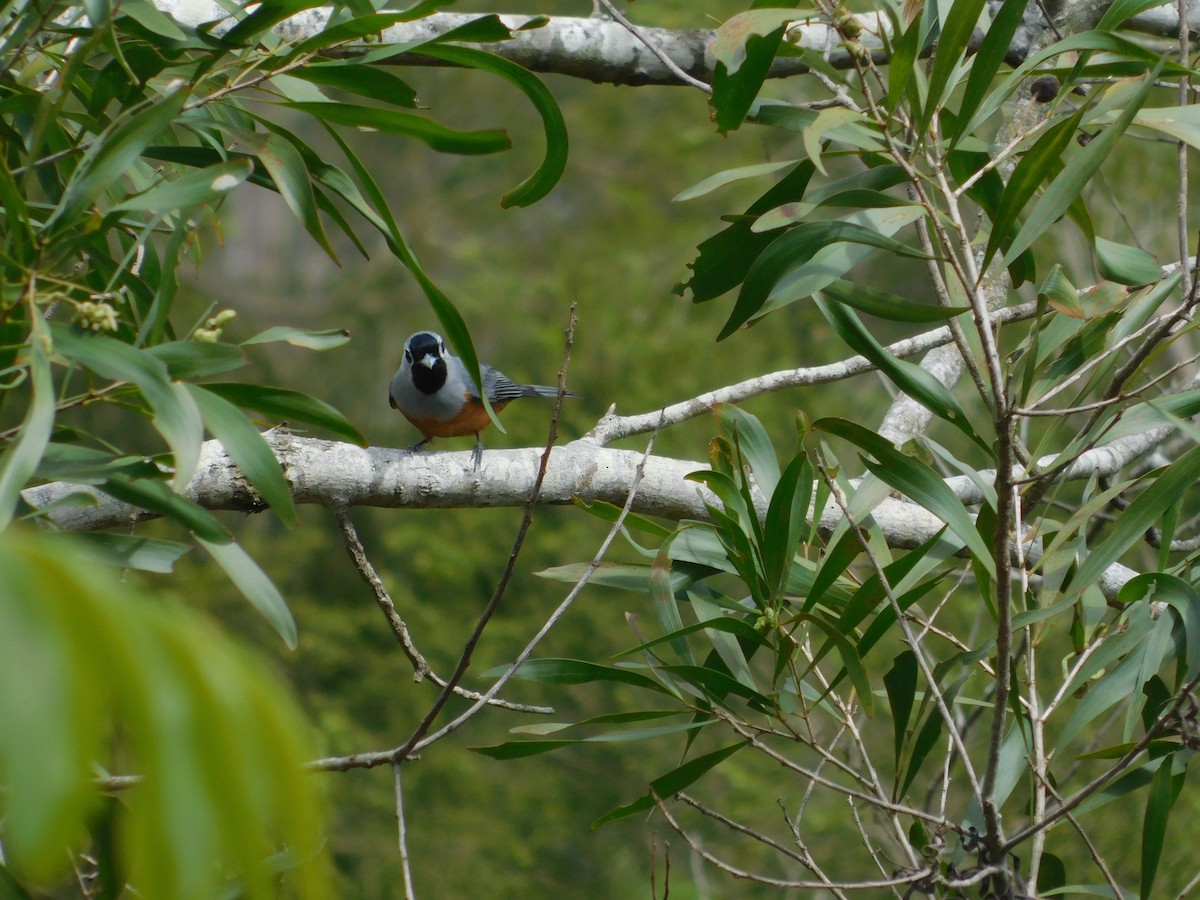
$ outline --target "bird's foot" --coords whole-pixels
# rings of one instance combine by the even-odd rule
[[[406,453],[412,454],[420,451],[422,447],[429,443],[429,439],[424,439],[407,448]]]
[[[482,455],[484,447],[481,439],[477,435],[477,441],[472,453],[472,457],[475,471],[478,472],[481,466]]]

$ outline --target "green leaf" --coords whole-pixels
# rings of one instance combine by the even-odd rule
[[[1068,210],[1085,187],[1092,179],[1105,159],[1147,98],[1165,63],[1164,56],[1142,81],[1114,123],[1103,129],[1078,153],[1071,157],[1060,173],[1055,177],[1030,212],[1006,253],[1002,264],[1006,266],[1043,235],[1048,228]]]
[[[1200,479],[1200,447],[1194,447],[1167,467],[1155,473],[1153,478],[1143,477],[1142,482],[1149,482],[1145,490],[1115,519],[1111,533],[1098,545],[1091,550],[1069,583],[1069,589],[1081,591],[1094,584],[1107,567],[1115,562],[1131,547],[1140,542],[1146,531],[1156,523],[1164,511]]]
[[[44,333],[41,324],[36,324],[32,330],[29,348],[29,369],[32,392],[29,405],[16,440],[0,458],[0,532],[10,524],[20,499],[20,493],[38,468],[48,446],[54,423],[56,406],[53,379],[43,340]]]
[[[955,121],[959,127],[954,130],[953,137],[955,145],[966,133],[963,128],[972,118],[982,101],[1009,49],[1017,29],[1021,24],[1028,0],[1006,0],[995,13],[995,17],[986,32],[979,48],[972,60],[971,69]]]
[[[231,382],[204,383],[201,387],[237,406],[254,410],[269,418],[287,422],[301,422],[323,428],[342,439],[363,447],[368,445],[366,439],[333,407],[316,398],[290,390],[263,385]]]
[[[771,493],[764,528],[764,542],[762,550],[764,573],[769,588],[776,596],[781,592],[805,528],[813,471],[806,454],[802,452],[794,456]]]
[[[919,134],[924,132],[938,109],[944,104],[951,76],[957,68],[987,0],[956,0],[945,15],[934,56],[932,71],[929,77],[926,104],[922,115],[915,127]]]
[[[850,347],[873,363],[906,394],[939,417],[958,428],[990,456],[991,450],[975,430],[957,400],[947,387],[918,365],[895,357],[886,351],[853,313],[839,303],[827,303],[819,297],[815,303]]]
[[[503,208],[528,206],[545,197],[560,180],[565,169],[568,155],[568,134],[562,114],[552,94],[542,81],[520,65],[481,50],[466,47],[439,44],[422,47],[422,53],[457,65],[474,68],[497,75],[516,87],[532,102],[542,119],[546,148],[543,159],[534,173],[502,198],[501,204]]]
[[[242,342],[241,346],[284,341],[294,346],[320,351],[335,349],[349,343],[350,333],[345,329],[334,329],[314,330],[282,326],[274,326]]]
[[[99,197],[117,183],[150,143],[177,118],[189,94],[181,84],[169,88],[151,105],[123,124],[108,131],[94,142],[73,172],[58,203],[45,226],[47,231],[64,222],[70,224]]]
[[[722,24],[717,30],[713,44],[715,67],[713,72],[711,101],[718,132],[723,135],[740,127],[760,89],[781,42],[788,23],[804,15],[796,10],[767,9],[747,11],[734,16]]]
[[[284,524],[292,528],[299,523],[290,487],[279,462],[259,431],[236,406],[210,391],[188,383],[187,388],[203,417],[206,427],[221,444],[245,477]]]
[[[1153,0],[1115,0],[1108,6],[1096,27],[1096,31],[1112,31],[1122,24],[1128,19],[1150,9],[1164,5]]]
[[[287,137],[278,132],[259,136],[253,150],[254,154],[269,174],[276,190],[292,213],[314,239],[336,263],[338,258],[326,234],[317,212],[316,201],[309,175],[303,156]]]
[[[128,534],[97,532],[75,535],[49,533],[44,536],[51,548],[55,541],[68,542],[88,548],[92,552],[96,561],[111,566],[163,574],[171,573],[175,562],[192,549],[189,545],[179,542]]]
[[[883,679],[888,698],[893,720],[894,742],[894,756],[897,774],[900,770],[900,762],[916,690],[917,676],[917,666],[915,656],[911,650],[904,650],[894,658],[892,668],[885,674]]]
[[[289,102],[280,105],[306,113],[323,122],[390,134],[404,135],[421,141],[437,152],[471,155],[489,154],[511,149],[511,140],[505,132],[496,130],[456,131],[417,115],[395,110],[342,103],[304,102]]]
[[[200,543],[243,595],[281,637],[290,651],[296,648],[298,638],[295,622],[282,596],[270,579],[250,556],[235,542],[220,543],[210,542],[198,537]]]
[[[162,214],[193,206],[210,203],[224,196],[248,178],[253,170],[253,163],[248,159],[239,159],[186,173],[176,178],[163,181],[145,191],[129,197],[112,207],[113,212],[132,210],[145,211],[155,214]]]
[[[291,75],[311,83],[359,95],[395,106],[409,108],[417,108],[416,92],[409,84],[381,66],[364,64],[362,60],[354,58],[309,64],[292,71]]]
[[[172,450],[175,469],[173,481],[176,491],[181,491],[189,482],[196,469],[203,435],[203,423],[193,401],[179,383],[171,381],[166,365],[150,353],[104,335],[84,333],[74,328],[57,323],[50,323],[55,348],[61,354],[85,366],[103,377],[135,384],[153,411],[153,423]]]
[[[697,198],[727,185],[743,180],[773,173],[796,165],[800,161],[793,159],[783,161],[757,164],[726,170],[710,176],[674,196],[671,202],[680,202]]]
[[[593,822],[591,826],[593,830],[612,821],[654,808],[656,804],[656,798],[665,799],[687,788],[714,767],[746,745],[740,742],[696,758],[659,777],[650,783],[651,791],[639,799],[610,811]]]
[[[228,44],[243,46],[247,45],[282,21],[298,13],[321,5],[320,0],[265,0],[251,13],[222,35],[221,40]]]
[[[1200,671],[1200,594],[1189,584],[1179,577],[1160,572],[1153,572],[1135,576],[1122,586],[1117,597],[1118,602],[1125,605],[1140,601],[1166,603],[1179,620],[1183,628],[1186,656],[1186,680],[1191,681]]]
[[[874,316],[892,321],[922,324],[945,321],[963,313],[970,311],[970,307],[947,307],[919,304],[900,296],[863,284],[838,279],[823,289],[822,294],[838,303],[844,304]]]
[[[1116,243],[1097,236],[1095,240],[1095,251],[1098,270],[1104,278],[1129,286],[1137,286],[1157,282],[1162,276],[1162,270],[1153,256],[1140,248]]]
[[[143,509],[171,518],[199,537],[216,543],[232,541],[232,536],[211,513],[192,501],[174,492],[161,481],[142,478],[133,478],[119,473],[113,475],[101,486],[104,492],[117,499]]]
[[[821,250],[832,244],[847,242],[888,250],[899,255],[922,259],[930,258],[927,254],[903,244],[873,229],[849,222],[835,221],[820,221],[800,225],[775,239],[754,262],[747,274],[731,315],[717,338],[723,340],[747,322],[762,309],[777,284],[787,276],[796,278]],[[921,214],[918,210],[913,213],[914,218]]]
[[[1074,115],[1051,126],[1019,160],[1013,170],[992,219],[993,223],[983,263],[985,269],[1004,240],[1009,238],[1018,217],[1041,184],[1051,175],[1074,136],[1080,122],[1088,107],[1084,103]]]
[[[816,167],[807,160],[798,165],[746,210],[745,214],[724,230],[708,238],[698,246],[699,254],[690,267],[694,271],[689,281],[676,287],[676,293],[681,295],[690,288],[695,303],[702,303],[722,295],[741,282],[754,261],[775,239],[778,235],[752,233],[752,218],[784,203],[802,199]]]
[[[243,367],[246,361],[242,352],[234,345],[219,342],[215,343],[189,340],[166,342],[145,348],[146,353],[164,363],[169,377],[176,380],[189,380],[217,375]]]
[[[540,658],[525,661],[516,672],[515,677],[547,684],[567,685],[603,682],[626,684],[662,693],[671,694],[658,682],[630,668],[607,666],[582,660]],[[485,675],[496,676],[507,670],[507,666],[489,670]]]
[[[1145,899],[1151,897],[1167,832],[1167,823],[1174,799],[1171,757],[1167,757],[1154,774],[1147,799],[1142,828],[1140,898]]]
[[[875,459],[862,457],[864,464],[878,478],[902,493],[940,518],[971,552],[973,558],[983,565],[993,579],[996,575],[995,561],[992,557],[992,550],[980,534],[966,508],[940,476],[921,462],[898,451],[891,442],[853,422],[836,418],[826,418],[814,423],[814,429],[837,435],[853,443]]]

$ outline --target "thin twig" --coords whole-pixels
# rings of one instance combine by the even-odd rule
[[[642,30],[627,18],[608,0],[598,0],[598,4],[602,6],[610,17],[625,28],[636,38],[675,75],[684,83],[696,88],[708,94],[712,94],[712,87],[704,82],[693,77],[676,64],[674,60],[645,35]]]
[[[393,763],[394,787],[398,836],[398,849],[401,862],[404,887],[404,900],[415,900],[415,893],[412,880],[410,858],[407,845],[407,833],[404,812],[402,788],[402,766],[398,763]]]
[[[368,557],[346,508],[335,509],[335,516],[347,550],[362,577],[370,587],[380,608],[383,612],[392,631],[413,668],[415,681],[420,681],[427,678],[444,689],[448,682],[434,671],[417,647],[405,622],[397,610],[391,596]],[[517,703],[499,698],[489,701],[491,705],[525,713],[553,714],[553,707],[537,706]],[[458,696],[471,700],[479,700],[484,695],[455,685],[453,692]]]

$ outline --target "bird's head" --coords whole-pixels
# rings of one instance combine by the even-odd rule
[[[447,353],[444,341],[440,335],[427,331],[422,331],[411,336],[405,344],[405,362],[414,367],[419,365],[431,369],[435,368],[440,362],[444,367]]]

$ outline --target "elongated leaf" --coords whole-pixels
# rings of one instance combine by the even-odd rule
[[[134,478],[118,473],[109,478],[102,486],[104,492],[119,500],[173,519],[197,536],[213,543],[224,543],[232,540],[232,536],[211,513],[192,501],[175,493],[161,481],[139,478]]]
[[[200,384],[203,388],[237,406],[254,410],[268,417],[289,422],[302,422],[323,428],[343,439],[360,446],[367,446],[367,441],[337,410],[319,399],[290,390],[262,385],[226,382]]]
[[[906,394],[939,417],[957,427],[990,456],[991,450],[974,429],[961,406],[949,389],[919,365],[894,357],[883,348],[850,310],[837,303],[827,303],[819,297],[815,303],[835,327],[842,338],[857,352],[872,362]]]
[[[917,665],[915,656],[911,650],[904,650],[894,658],[892,667],[883,678],[893,719],[894,741],[894,756],[897,774],[899,773],[901,756],[907,733],[908,724],[915,696],[917,677]]]
[[[1160,572],[1138,575],[1123,585],[1118,595],[1118,601],[1126,605],[1141,600],[1148,603],[1154,601],[1168,604],[1181,623],[1184,635],[1187,665],[1185,679],[1191,681],[1200,671],[1200,594],[1189,584],[1181,578]]]
[[[717,339],[723,340],[747,322],[763,307],[775,286],[787,275],[795,275],[823,249],[831,244],[850,242],[888,250],[899,255],[928,260],[928,255],[870,228],[848,222],[834,221],[819,221],[798,226],[775,239],[755,261],[748,272],[732,313]]]
[[[924,132],[936,112],[943,104],[949,88],[951,75],[957,68],[987,0],[956,0],[949,8],[942,25],[927,88],[927,101],[917,128],[918,132]]]
[[[495,74],[517,87],[532,103],[542,119],[546,148],[543,159],[535,171],[519,185],[502,198],[501,205],[506,208],[528,206],[546,196],[560,180],[565,169],[568,155],[568,134],[562,114],[552,94],[542,81],[523,67],[493,54],[476,49],[445,44],[423,46],[422,53],[458,65],[475,68]]]
[[[189,93],[180,85],[169,89],[153,104],[96,141],[74,171],[54,211],[46,223],[47,230],[62,222],[70,222],[120,179],[148,145],[176,119]]]
[[[718,28],[713,46],[716,63],[713,74],[711,100],[718,132],[723,134],[740,127],[759,91],[781,42],[788,23],[802,14],[795,10],[766,9],[747,11],[734,16]]]
[[[208,343],[200,341],[190,340],[166,342],[147,347],[144,352],[164,363],[170,378],[180,380],[210,377],[232,371],[245,365],[245,356],[236,346],[224,343]]]
[[[1167,832],[1167,824],[1174,798],[1171,757],[1168,757],[1154,774],[1147,800],[1142,829],[1140,899],[1145,900],[1151,896]]]
[[[164,181],[145,191],[127,198],[112,207],[112,211],[141,210],[158,214],[212,202],[225,195],[247,179],[253,171],[253,163],[247,159],[240,159],[187,173],[175,179]]]
[[[717,173],[680,192],[672,198],[672,202],[681,202],[703,196],[721,187],[746,179],[768,175],[797,164],[799,160],[794,159],[775,162],[763,163],[740,167]]]
[[[1153,0],[1116,0],[1107,8],[1096,26],[1096,31],[1110,31],[1118,27],[1128,19],[1150,9],[1164,5]]]
[[[247,45],[282,21],[304,10],[322,5],[320,0],[266,0],[222,36],[224,42],[236,45]]]
[[[44,537],[52,548],[55,540],[74,543],[93,549],[96,561],[119,568],[127,568],[162,574],[172,573],[175,562],[192,549],[188,544],[173,541],[128,534],[99,532],[77,535],[47,533]]]
[[[293,76],[318,85],[329,87],[377,100],[393,106],[412,108],[417,108],[416,92],[404,81],[383,67],[363,64],[360,59],[337,60],[304,66],[292,72]]]
[[[581,660],[544,658],[527,660],[516,672],[516,677],[548,684],[566,685],[605,682],[628,684],[662,693],[670,693],[657,681],[631,668],[608,666]],[[484,674],[497,675],[506,670],[502,668]]]
[[[1105,570],[1131,547],[1140,541],[1147,530],[1155,524],[1164,511],[1200,479],[1200,447],[1194,447],[1154,477],[1151,484],[1114,521],[1112,533],[1090,551],[1069,584],[1070,589],[1081,591],[1093,584]]]
[[[29,405],[18,436],[0,459],[0,532],[11,522],[20,498],[20,493],[38,468],[49,442],[55,420],[55,392],[50,366],[42,340],[43,332],[41,325],[35,325],[29,347],[29,369],[32,392]]]
[[[805,453],[800,452],[789,462],[771,495],[764,527],[763,566],[768,588],[777,595],[783,588],[804,529],[813,472]]]
[[[282,326],[274,326],[242,342],[241,346],[282,341],[308,349],[322,351],[338,348],[348,343],[351,336],[346,329],[334,329],[314,330]]]
[[[1162,277],[1162,270],[1153,256],[1137,247],[1120,244],[1097,236],[1095,240],[1095,248],[1097,267],[1104,278],[1126,285],[1137,286],[1156,282]]]
[[[709,771],[742,748],[746,744],[739,742],[692,760],[661,776],[650,783],[651,792],[632,802],[617,808],[605,814],[592,823],[591,828],[595,829],[610,822],[651,809],[656,805],[656,798],[666,799],[688,787]]]
[[[259,431],[236,406],[216,394],[195,385],[187,384],[187,389],[196,403],[210,432],[218,439],[246,478],[285,525],[294,526],[299,523],[290,489],[279,462]]]
[[[1084,104],[1074,115],[1050,127],[1022,157],[1015,166],[1001,197],[993,218],[992,229],[982,266],[986,267],[1003,242],[1008,239],[1018,217],[1041,184],[1050,176],[1070,143],[1080,122],[1088,107]]]
[[[1078,153],[1071,158],[1037,201],[1005,254],[1002,264],[1006,266],[1041,237],[1050,226],[1068,210],[1095,174],[1148,96],[1164,65],[1165,56],[1154,67],[1142,81],[1112,125],[1105,128]]]
[[[898,295],[866,285],[838,279],[823,289],[822,293],[831,299],[877,317],[893,321],[916,323],[920,324],[945,321],[970,310],[970,307],[947,307],[919,304]]]
[[[68,326],[52,323],[50,327],[56,349],[68,358],[80,363],[103,377],[135,384],[153,411],[153,423],[172,450],[175,468],[173,483],[177,492],[187,485],[196,469],[203,432],[203,423],[194,402],[179,383],[171,381],[165,364],[150,353],[104,335],[83,333]]]
[[[966,133],[962,127],[971,120],[979,106],[1011,45],[1013,37],[1021,23],[1028,0],[1006,0],[998,9],[972,62],[971,70],[955,122],[960,126],[954,130],[953,142],[957,143]]]
[[[489,154],[511,149],[511,141],[505,132],[496,130],[457,131],[415,114],[377,107],[369,107],[343,103],[293,102],[281,104],[305,113],[323,122],[390,134],[405,135],[419,140],[438,152],[470,155]]]
[[[288,649],[295,649],[297,642],[297,632],[294,620],[282,596],[269,578],[249,555],[236,542],[214,543],[197,537],[203,547],[218,564],[241,593],[283,639]]]
[[[273,133],[262,137],[254,150],[255,155],[269,174],[276,190],[294,216],[335,262],[338,258],[326,234],[317,212],[316,200],[303,156],[285,135]]]

